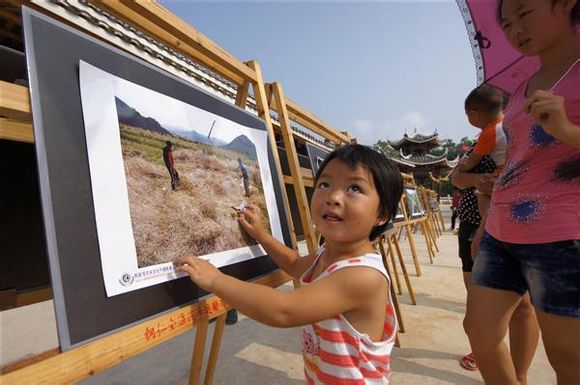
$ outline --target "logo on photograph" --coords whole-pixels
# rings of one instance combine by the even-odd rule
[[[123,274],[119,281],[123,286],[130,286],[134,281],[134,275],[133,275],[129,273],[124,273],[126,274]]]

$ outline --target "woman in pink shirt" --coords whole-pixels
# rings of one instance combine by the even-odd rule
[[[549,361],[556,372],[558,384],[580,384],[580,230],[580,36],[576,30],[580,16],[580,4],[575,0],[504,0],[499,2],[498,16],[509,42],[524,55],[538,55],[541,62],[540,70],[515,90],[505,111],[504,126],[508,145],[505,169],[496,182],[483,236],[472,273],[472,283],[468,298],[466,324],[470,341],[486,384],[518,384],[508,350],[503,341],[510,317],[524,293],[528,291],[536,311]]]

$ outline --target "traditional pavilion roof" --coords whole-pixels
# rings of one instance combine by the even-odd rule
[[[390,145],[394,148],[398,150],[403,146],[407,144],[418,144],[429,143],[432,147],[436,147],[441,145],[441,143],[438,139],[438,133],[436,132],[430,135],[425,135],[418,133],[415,129],[415,133],[409,134],[405,133],[402,139],[395,141],[388,141]]]
[[[458,164],[459,156],[452,160],[447,160],[447,149],[443,154],[438,156],[430,154],[426,154],[422,155],[412,154],[406,155],[400,150],[401,159],[416,166],[438,165],[439,164],[446,167],[453,168]]]
[[[388,157],[389,159],[398,164],[409,167],[414,168],[415,166],[416,165],[406,160],[392,157]]]

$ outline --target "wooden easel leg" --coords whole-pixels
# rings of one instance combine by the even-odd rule
[[[413,288],[405,265],[400,247],[397,237],[393,235],[392,238],[392,242],[396,251],[406,284],[410,297],[412,305],[416,305],[416,300]]]
[[[414,236],[411,229],[407,225],[407,233],[406,231],[409,241],[409,243],[413,260],[416,274],[416,276],[420,277],[422,273],[421,274],[421,269],[419,263],[418,258],[415,241]]]
[[[433,213],[432,216],[432,220],[433,226],[436,232],[437,237],[441,236],[443,233],[443,229],[440,227],[439,222],[435,213]]]
[[[388,235],[383,237],[381,237],[381,241],[379,243],[380,250],[383,257],[383,262],[385,266],[388,266],[387,259],[387,254],[391,255],[390,256],[393,269],[393,274],[394,276],[398,294],[402,294],[402,290],[398,273],[393,254],[392,246],[390,244]],[[388,252],[385,253],[384,244],[385,240],[387,242]]]
[[[432,247],[433,240],[432,239],[432,233],[431,235],[429,231],[428,233],[428,226],[427,221],[422,221],[424,222],[421,222],[422,231],[424,235],[430,263],[433,264],[433,255],[434,253]]]
[[[206,339],[209,320],[206,318],[201,320],[197,325],[196,337],[195,340],[191,366],[190,371],[189,385],[199,385],[200,381],[203,358],[205,347],[205,343]]]
[[[438,212],[438,217],[441,227],[444,233],[445,229],[445,224],[441,211]]]
[[[392,281],[390,285],[389,284],[391,296],[393,303],[393,305],[398,322],[399,330],[402,333],[406,332],[405,331],[404,323],[402,313],[400,309],[400,304],[393,288]]]
[[[436,238],[433,233],[433,231],[429,223],[427,223],[427,230],[431,236],[432,243],[436,251],[439,252],[439,249],[437,245]]]
[[[384,246],[382,240],[382,236],[380,241],[379,239],[379,247],[384,265],[386,270],[388,274],[391,278],[389,286],[390,295],[392,300],[398,322],[399,327],[399,331],[403,333],[404,331],[404,325],[401,311],[400,310],[400,305],[397,296],[395,292],[391,273],[388,265],[385,251]]]
[[[213,378],[215,371],[218,356],[225,327],[225,323],[227,312],[217,317],[215,324],[215,326],[210,353],[206,369],[206,372],[204,380],[204,385],[211,385],[213,382]]]

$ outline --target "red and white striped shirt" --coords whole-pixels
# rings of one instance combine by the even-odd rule
[[[362,334],[354,328],[342,314],[304,327],[302,331],[302,350],[305,367],[305,375],[308,384],[364,385],[387,384],[390,373],[390,355],[394,345],[397,327],[397,322],[389,289],[389,303],[386,307],[385,319],[382,340],[374,343],[367,334]],[[387,278],[390,287],[390,280],[379,254],[367,254],[362,256],[337,262],[328,267],[316,280],[321,279],[340,269],[357,266],[368,266],[381,272]],[[317,252],[317,257],[311,268],[304,273],[301,278],[301,284],[306,285],[311,284],[312,270],[325,250],[324,244]]]

